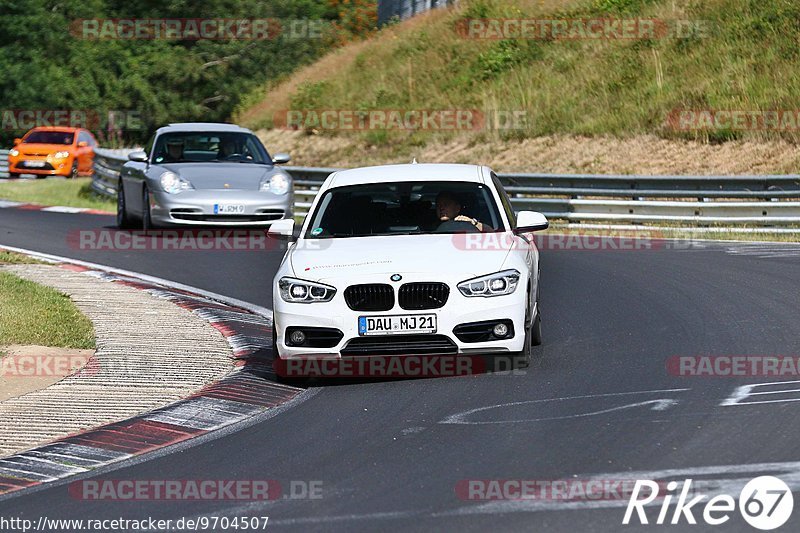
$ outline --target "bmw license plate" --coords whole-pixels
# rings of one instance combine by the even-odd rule
[[[426,314],[422,315],[371,316],[361,316],[358,320],[358,330],[360,336],[379,335],[402,334],[415,333],[419,334],[434,333],[437,331],[437,316],[434,314]]]
[[[240,204],[214,204],[214,214],[244,214],[245,210],[245,206]]]
[[[45,161],[37,160],[28,160],[26,161],[25,162],[25,166],[29,168],[40,168],[44,167],[46,163]]]

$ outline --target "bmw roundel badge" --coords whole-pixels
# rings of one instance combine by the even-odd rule
[[[390,279],[395,282],[402,280],[402,276],[399,274],[393,274]]]

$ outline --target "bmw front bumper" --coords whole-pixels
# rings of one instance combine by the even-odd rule
[[[446,282],[450,289],[448,300],[442,308],[427,310],[410,310],[401,308],[397,300],[391,310],[376,312],[351,310],[345,301],[344,292],[349,284],[341,285],[324,280],[320,282],[336,287],[337,291],[331,302],[317,303],[290,303],[282,300],[276,279],[274,289],[274,322],[279,356],[284,359],[316,355],[337,356],[420,355],[419,344],[427,336],[441,342],[442,353],[482,354],[518,352],[523,350],[525,338],[526,290],[522,280],[514,293],[505,296],[485,297],[464,297],[455,286],[464,279],[455,282],[451,280]],[[359,318],[364,317],[380,317],[436,314],[436,333],[364,336],[359,334]],[[293,345],[287,337],[287,331],[321,329],[328,332],[341,331],[341,339],[333,345],[322,347],[303,345]],[[509,326],[509,334],[506,338],[472,342],[465,342],[464,325],[485,324],[488,329],[502,321]],[[404,276],[403,283],[442,281],[420,274]],[[385,283],[387,274],[359,278],[358,284]],[[422,348],[435,351],[435,341]],[[370,355],[369,348],[370,344],[376,347],[376,353]],[[391,354],[387,350],[387,346],[395,347]],[[450,347],[445,349],[445,340],[449,342]]]

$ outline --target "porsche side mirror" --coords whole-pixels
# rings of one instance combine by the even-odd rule
[[[143,151],[135,151],[128,154],[128,159],[131,161],[145,163],[147,162],[147,153]]]
[[[285,153],[278,153],[273,156],[272,159],[275,164],[285,164],[291,161],[291,157],[289,154]]]

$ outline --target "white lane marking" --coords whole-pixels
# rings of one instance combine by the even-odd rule
[[[775,244],[769,243],[756,243],[754,244],[743,244],[738,246],[725,248],[726,253],[730,255],[750,256],[764,259],[769,258],[795,257],[800,256],[800,246],[792,243]]]
[[[95,269],[152,283],[175,289],[186,291],[236,307],[242,308],[271,319],[272,313],[271,309],[223,295],[162,278],[90,262],[83,261],[62,256],[44,253],[22,248],[14,247],[0,244],[0,249],[29,255],[39,259],[51,262],[63,262]]]
[[[650,404],[654,404],[652,410],[662,411],[676,404],[677,400],[665,399],[658,399],[619,406],[599,411],[548,418],[495,421],[471,421],[467,420],[472,414],[500,408],[551,402],[560,402],[572,400],[648,394],[658,394],[668,392],[684,392],[690,390],[685,387],[680,389],[668,389],[587,395],[534,400],[506,403],[472,409],[451,415],[438,423],[441,424],[453,424],[476,425],[509,423],[530,422],[564,419],[596,415]]]
[[[61,213],[68,213],[73,214],[85,212],[90,209],[85,208],[81,208],[64,206],[50,206],[48,207],[44,207],[39,210],[42,211]]]
[[[0,208],[5,208],[16,207],[20,205],[25,205],[21,202],[17,202],[4,200],[0,200]]]
[[[586,477],[578,475],[578,479],[615,480],[619,479],[634,480],[663,480],[673,479],[680,481],[691,479],[703,487],[699,492],[709,498],[723,494],[738,494],[743,486],[756,474],[774,474],[790,486],[794,492],[800,488],[800,462],[787,462],[783,463],[765,463],[681,468],[649,471],[633,471],[598,474]],[[628,498],[615,500],[556,501],[554,500],[508,500],[492,501],[472,506],[465,506],[455,510],[436,513],[432,516],[443,516],[482,514],[494,514],[512,512],[525,512],[575,510],[584,510],[627,506]],[[654,502],[650,506],[662,503]]]
[[[787,398],[770,400],[748,401],[742,401],[755,396],[762,396],[774,394],[793,394],[800,393],[800,388],[790,388],[773,390],[758,392],[752,392],[755,388],[764,387],[786,385],[792,386],[800,384],[800,381],[794,380],[795,381],[771,382],[752,384],[737,387],[731,395],[720,403],[720,406],[751,405],[773,403],[782,403],[800,401],[800,396],[792,398]]]
[[[710,498],[722,494],[738,494],[743,486],[756,474],[774,474],[785,482],[795,491],[800,490],[800,462],[778,462],[678,468],[649,471],[630,471],[573,476],[583,480],[663,480],[674,479],[680,481],[691,479],[698,483],[703,482],[702,493]],[[270,525],[325,524],[335,522],[432,518],[444,518],[467,515],[495,515],[514,512],[575,511],[608,508],[627,507],[627,498],[617,500],[587,500],[575,501],[535,500],[491,501],[484,503],[474,502],[444,511],[437,509],[397,511],[279,519],[270,519]],[[291,502],[291,500],[277,500],[272,502],[253,502],[212,514],[209,516],[232,516],[260,511],[275,512],[274,506],[282,501]],[[648,505],[661,505],[659,500]]]
[[[679,401],[668,399],[657,399],[653,400],[628,404],[601,410],[560,416],[523,419],[483,421],[469,421],[461,419],[439,422],[445,424],[478,425],[511,424],[516,423],[527,423],[547,421],[563,420],[600,415],[623,410],[652,405],[651,410],[658,411],[663,411],[677,404]],[[507,404],[494,407],[487,409],[492,409],[500,407],[505,407],[512,404]],[[527,402],[518,402],[518,406]]]
[[[361,520],[369,520],[406,519],[414,517],[424,517],[424,513],[416,511],[389,512],[365,514],[361,515],[357,514],[329,516],[323,517],[310,517],[287,519],[278,520],[270,519],[270,525],[294,525],[317,524],[323,524],[333,522],[343,522]]]

